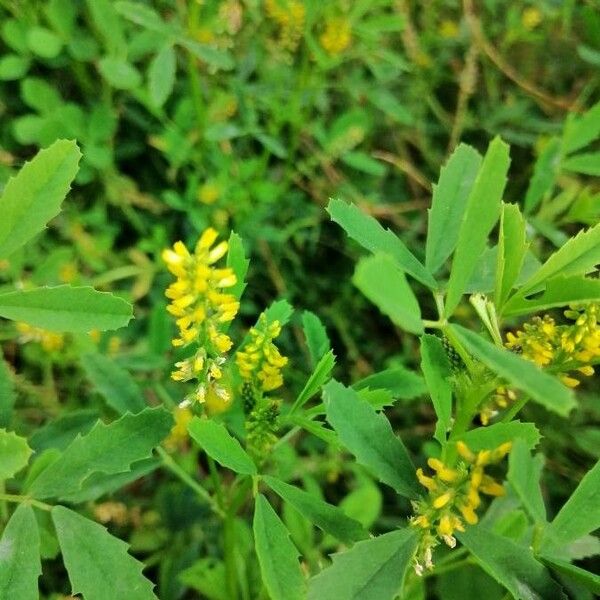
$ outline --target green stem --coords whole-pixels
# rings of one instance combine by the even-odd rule
[[[516,416],[529,400],[530,398],[525,395],[514,403],[506,413],[501,420],[501,422],[505,423],[509,422]]]
[[[225,518],[225,512],[204,488],[177,464],[174,460],[163,448],[159,447],[157,450],[162,459],[163,465],[184,483],[198,494],[201,498],[207,502],[212,510],[218,515],[223,518]]]
[[[452,571],[459,568],[473,564],[473,560],[470,556],[462,560],[456,561],[441,567],[435,567],[433,571],[429,571],[424,574],[424,577],[428,577],[435,576]]]
[[[224,523],[224,552],[226,576],[226,582],[228,594],[228,599],[235,600],[239,599],[237,580],[237,572],[235,552],[235,515],[232,511],[228,511]]]
[[[34,499],[28,496],[22,495],[16,495],[12,494],[0,493],[0,501],[24,504],[28,504],[37,508],[47,511],[51,511],[53,507],[50,505],[40,501]]]

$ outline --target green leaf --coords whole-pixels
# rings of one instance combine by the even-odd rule
[[[452,263],[452,268],[447,290],[445,309],[446,316],[450,316],[457,306],[468,284],[479,258],[485,250],[489,234],[499,218],[503,191],[510,162],[508,145],[496,136],[489,146],[470,193],[461,226],[457,244]]]
[[[202,594],[202,598],[209,600],[230,600],[227,590],[226,572],[224,563],[212,557],[206,557],[195,561],[193,565],[180,573],[179,578],[184,584],[196,590]]]
[[[290,411],[292,413],[303,407],[305,403],[317,393],[321,387],[330,379],[332,371],[335,365],[335,356],[331,349],[327,354],[323,355],[321,359],[308,379],[304,387],[296,399]]]
[[[515,439],[510,455],[509,462],[508,480],[524,507],[535,522],[546,523],[546,512],[540,486],[541,475],[544,465],[544,457],[540,454],[531,457],[529,446],[524,439]]]
[[[502,315],[513,316],[537,313],[551,309],[568,305],[572,303],[587,303],[600,301],[600,280],[580,276],[566,277],[559,276],[549,280],[543,293],[535,296],[531,299],[517,295],[510,299],[502,310]]]
[[[272,323],[277,320],[282,327],[289,321],[293,313],[293,308],[286,299],[273,302],[263,313],[268,323]]]
[[[29,57],[14,55],[16,54],[6,54],[0,58],[0,81],[11,81],[18,80],[25,76],[30,66],[31,62]]]
[[[151,31],[160,32],[165,32],[169,30],[168,24],[164,22],[159,14],[150,7],[139,2],[119,1],[114,3],[114,7],[117,13],[118,13],[130,21]]]
[[[60,54],[63,44],[59,36],[47,28],[36,26],[28,28],[27,35],[27,44],[30,50],[36,55],[42,58],[49,59],[55,58]]]
[[[509,382],[513,386],[528,394],[532,399],[548,409],[562,416],[567,416],[572,409],[576,406],[573,391],[562,384],[559,380],[543,371],[535,364],[507,350],[496,346],[488,342],[476,333],[457,325],[452,325],[452,330],[466,350],[493,371]]]
[[[574,114],[569,115],[563,138],[564,153],[568,154],[574,152],[586,146],[597,138],[600,134],[600,102],[598,102],[583,115],[577,119]]]
[[[323,356],[331,349],[331,344],[325,327],[317,315],[309,311],[302,312],[302,319],[303,329],[310,355],[313,367],[315,367]]]
[[[391,256],[383,254],[376,254],[359,261],[353,277],[353,283],[373,303],[398,326],[413,333],[419,334],[423,332],[420,309],[418,302],[408,283],[404,274]]]
[[[590,176],[600,176],[600,152],[592,152],[590,153],[584,153],[573,156],[563,161],[562,165],[563,169]]]
[[[398,597],[405,597],[400,595],[406,572],[411,562],[417,546],[417,535],[413,527],[391,532],[381,536],[357,543],[349,551],[332,555],[333,563],[309,581],[308,600],[392,600]]]
[[[78,434],[84,435],[90,431],[96,423],[98,419],[98,411],[95,409],[82,409],[78,410],[70,410],[51,420],[41,427],[37,428],[29,438],[29,442],[32,448],[36,453],[40,453],[45,450],[51,448],[57,449],[62,451],[73,441]]]
[[[81,356],[81,362],[87,377],[100,394],[104,397],[108,405],[121,415],[127,412],[137,413],[143,410],[147,406],[140,388],[130,374],[113,360],[98,353],[88,353]]]
[[[395,398],[409,400],[424,395],[427,391],[427,387],[423,378],[404,367],[398,366],[367,376],[351,386],[358,391],[366,388],[375,389],[382,388],[390,391]]]
[[[0,429],[0,482],[4,480],[9,479],[26,466],[32,453],[32,451],[28,445],[27,440],[13,432],[9,432],[4,429]]]
[[[426,334],[421,337],[421,367],[438,420],[437,421],[434,436],[440,443],[444,442],[451,422],[452,402],[451,370],[447,355],[439,338],[433,335]]]
[[[177,42],[191,52],[195,57],[204,62],[214,69],[229,70],[234,69],[235,62],[231,54],[227,51],[218,49],[213,46],[202,44],[196,41],[185,38],[178,38]]]
[[[63,285],[54,287],[46,287],[0,294],[0,317],[23,322],[52,331],[87,332],[94,330],[110,330],[126,326],[132,317],[132,305],[125,300],[106,292],[100,292],[90,287],[76,287]]]
[[[13,411],[13,409],[16,399],[15,389],[10,370],[2,355],[2,350],[0,347],[0,427],[5,427],[9,425]]]
[[[428,212],[428,226],[426,246],[426,267],[432,273],[436,273],[451,255],[456,247],[458,241],[461,222],[463,218],[468,198],[474,183],[482,159],[478,152],[468,145],[460,144],[452,154],[445,165],[441,170],[438,184],[434,188],[431,208]]]
[[[526,224],[517,205],[504,203],[501,217],[497,259],[495,287],[495,302],[496,308],[499,312],[509,296],[512,289],[519,278],[529,246],[526,240]]]
[[[502,444],[518,439],[522,439],[528,449],[533,449],[538,445],[541,437],[537,427],[532,423],[525,423],[518,421],[513,421],[506,423],[496,423],[488,426],[475,428],[456,437],[456,441],[462,440],[474,451],[496,448]]]
[[[373,253],[380,253],[389,254],[397,263],[400,268],[431,289],[437,288],[437,284],[432,276],[397,236],[388,229],[384,229],[374,218],[365,214],[358,208],[352,204],[347,204],[339,199],[331,199],[327,208],[332,220],[340,225],[348,235],[362,246]]]
[[[464,532],[456,535],[461,542],[474,556],[482,568],[499,583],[507,589],[516,600],[543,600],[550,599],[555,600],[566,599],[560,586],[554,582],[543,565],[534,558],[530,548],[499,535],[481,525],[470,527]]]
[[[255,475],[257,471],[255,463],[242,447],[237,439],[231,436],[223,424],[211,420],[194,417],[187,427],[191,436],[208,455],[220,464],[240,474]]]
[[[229,247],[227,257],[227,267],[232,268],[236,276],[237,280],[236,284],[228,289],[228,293],[233,295],[236,299],[240,299],[246,287],[245,280],[250,261],[246,256],[242,239],[239,235],[232,231],[228,241]]]
[[[307,520],[344,543],[349,544],[357,540],[367,538],[367,533],[359,522],[346,516],[340,508],[327,503],[307,492],[273,477],[263,476],[263,481],[284,500],[304,516]]]
[[[304,600],[306,596],[306,587],[298,559],[298,551],[290,539],[288,531],[264,496],[259,494],[256,498],[253,526],[255,546],[264,583],[272,600]]]
[[[347,388],[333,379],[324,388],[327,419],[339,436],[340,440],[355,457],[359,463],[366,467],[382,481],[395,489],[399,494],[411,498],[418,498],[421,491],[415,473],[415,468],[403,443],[393,432],[391,425],[383,414],[379,414],[351,388]]]
[[[30,107],[42,114],[50,114],[60,108],[63,101],[57,89],[42,79],[35,77],[29,77],[21,82],[21,96],[24,102]]]
[[[130,600],[158,600],[153,591],[154,585],[142,575],[144,565],[127,553],[127,544],[109,534],[104,527],[62,506],[55,506],[51,512],[64,561],[72,588],[72,595],[80,594],[90,600],[113,600],[123,598]]]
[[[86,4],[94,25],[104,39],[104,44],[109,53],[113,53],[118,55],[126,51],[126,43],[121,19],[117,13],[114,4],[112,0],[86,0]]]
[[[541,285],[548,280],[558,276],[566,277],[585,274],[593,270],[600,261],[600,223],[594,227],[587,230],[583,230],[575,236],[569,239],[564,245],[551,255],[545,263],[524,283],[515,296],[521,298],[532,292],[538,291]]]
[[[36,478],[30,489],[30,493],[37,498],[65,498],[79,491],[89,477],[96,473],[111,474],[125,473],[131,470],[131,464],[151,456],[153,450],[170,432],[173,422],[171,414],[161,407],[146,409],[136,415],[128,414],[108,425],[98,421],[95,427],[86,435],[77,437],[65,450],[62,455]]]
[[[562,546],[600,528],[600,504],[598,500],[600,493],[600,461],[598,461],[592,469],[587,472],[573,493],[556,516],[546,531],[546,535],[544,539],[544,550],[554,546]]]
[[[560,147],[561,143],[559,138],[551,138],[545,146],[536,161],[532,177],[529,184],[525,197],[524,204],[524,210],[526,214],[530,214],[539,204],[547,193],[551,190],[559,172],[560,166]]]
[[[582,585],[597,596],[600,596],[600,576],[595,574],[562,560],[547,557],[542,555],[540,559],[545,565],[553,569],[570,580]]]
[[[348,166],[364,173],[380,178],[384,176],[386,172],[386,168],[384,164],[374,159],[365,152],[357,151],[347,151],[342,154],[341,161]]]
[[[0,258],[5,258],[44,229],[45,225],[60,212],[60,207],[70,188],[70,184],[76,175],[81,154],[75,141],[58,140],[50,147],[40,151],[34,158],[23,166],[15,177],[10,178],[0,199],[0,210],[2,214],[0,221]]]
[[[154,57],[151,62],[148,71],[148,82],[150,98],[155,106],[162,106],[170,96],[174,87],[176,71],[176,55],[173,46],[167,45],[162,48]]]
[[[116,89],[127,90],[132,90],[140,86],[142,82],[142,78],[139,72],[133,65],[122,59],[112,56],[108,56],[101,59],[98,63],[98,67],[101,74],[108,83]]]
[[[40,558],[40,541],[37,523],[33,509],[28,504],[21,504],[16,509],[5,528],[0,543],[0,598],[8,600],[12,599],[25,600],[36,600],[40,597],[38,589],[38,578],[42,573]]]

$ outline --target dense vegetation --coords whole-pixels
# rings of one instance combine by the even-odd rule
[[[595,367],[600,361],[600,146],[600,9],[596,1],[434,1],[168,0],[144,1],[0,0],[0,599],[83,597],[87,600],[206,598],[210,600],[541,598],[591,599],[599,593],[600,517],[600,394]]]

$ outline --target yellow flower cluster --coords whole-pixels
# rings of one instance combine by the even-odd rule
[[[306,10],[303,2],[296,0],[265,0],[265,9],[267,14],[280,28],[278,43],[279,48],[292,53],[297,47],[303,34]]]
[[[192,399],[204,403],[208,392],[215,393],[225,400],[229,400],[229,393],[225,386],[216,385],[215,381],[220,380],[223,375],[224,354],[232,347],[232,341],[223,329],[235,318],[240,304],[233,295],[224,291],[236,284],[236,276],[231,268],[221,268],[214,266],[228,252],[228,244],[225,240],[216,244],[218,233],[212,228],[208,228],[201,235],[192,254],[181,241],[177,242],[172,249],[165,250],[162,256],[168,268],[177,280],[168,287],[166,295],[171,301],[167,309],[176,319],[180,336],[172,341],[174,346],[187,346],[193,343],[199,346],[192,356],[175,364],[177,368],[172,374],[172,378],[177,381],[199,380],[199,384]]]
[[[17,322],[16,325],[17,332],[19,333],[19,342],[23,344],[30,342],[34,342],[39,343],[43,350],[50,353],[59,351],[65,346],[65,338],[63,334],[45,330],[28,324],[23,322]]]
[[[336,55],[341,53],[348,48],[351,42],[351,27],[349,21],[342,17],[338,17],[326,21],[325,30],[320,37],[321,46],[331,55]]]
[[[257,389],[266,392],[279,388],[283,383],[281,369],[287,364],[288,359],[282,355],[273,342],[280,334],[282,328],[278,320],[268,324],[265,316],[262,314],[257,325],[249,331],[250,341],[245,345],[244,349],[237,352],[236,361],[242,379],[246,382],[250,383]]]
[[[571,324],[559,325],[549,316],[535,317],[515,333],[508,332],[506,346],[511,349],[521,353],[523,357],[534,362],[539,366],[549,368],[553,371],[560,373],[559,377],[567,386],[574,387],[580,383],[578,379],[566,373],[575,371],[589,377],[594,374],[593,364],[600,360],[600,326],[598,322],[600,304],[590,304],[584,307],[572,307],[563,314],[575,322]]]
[[[464,442],[459,441],[456,445],[459,456],[456,466],[452,467],[446,465],[438,459],[430,458],[427,465],[435,472],[432,476],[426,476],[421,468],[417,469],[417,479],[428,491],[428,498],[414,503],[415,515],[411,520],[411,525],[420,529],[422,534],[415,562],[415,569],[418,575],[422,575],[425,569],[432,569],[432,550],[439,542],[440,537],[451,549],[456,546],[456,540],[453,535],[455,531],[464,531],[466,524],[472,525],[478,522],[476,511],[481,503],[481,493],[491,496],[499,496],[504,494],[504,487],[485,473],[485,467],[500,462],[510,451],[512,443],[508,442],[493,450],[483,450],[476,453],[470,450]]]

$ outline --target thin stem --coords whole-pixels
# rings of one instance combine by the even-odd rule
[[[460,561],[456,561],[441,567],[435,567],[433,571],[429,571],[424,574],[424,577],[428,577],[435,576],[452,571],[459,568],[473,564],[473,560],[470,556]]]
[[[218,515],[223,518],[226,516],[224,511],[205,489],[176,463],[173,459],[163,448],[159,447],[157,450],[163,462],[164,466],[208,503],[211,509]]]
[[[501,420],[501,422],[506,423],[512,420],[516,416],[529,400],[530,398],[525,395],[512,405],[506,413]]]
[[[50,505],[40,501],[34,499],[28,496],[22,495],[16,495],[12,494],[0,493],[0,501],[23,504],[28,504],[37,508],[47,511],[51,511],[53,507]]]

